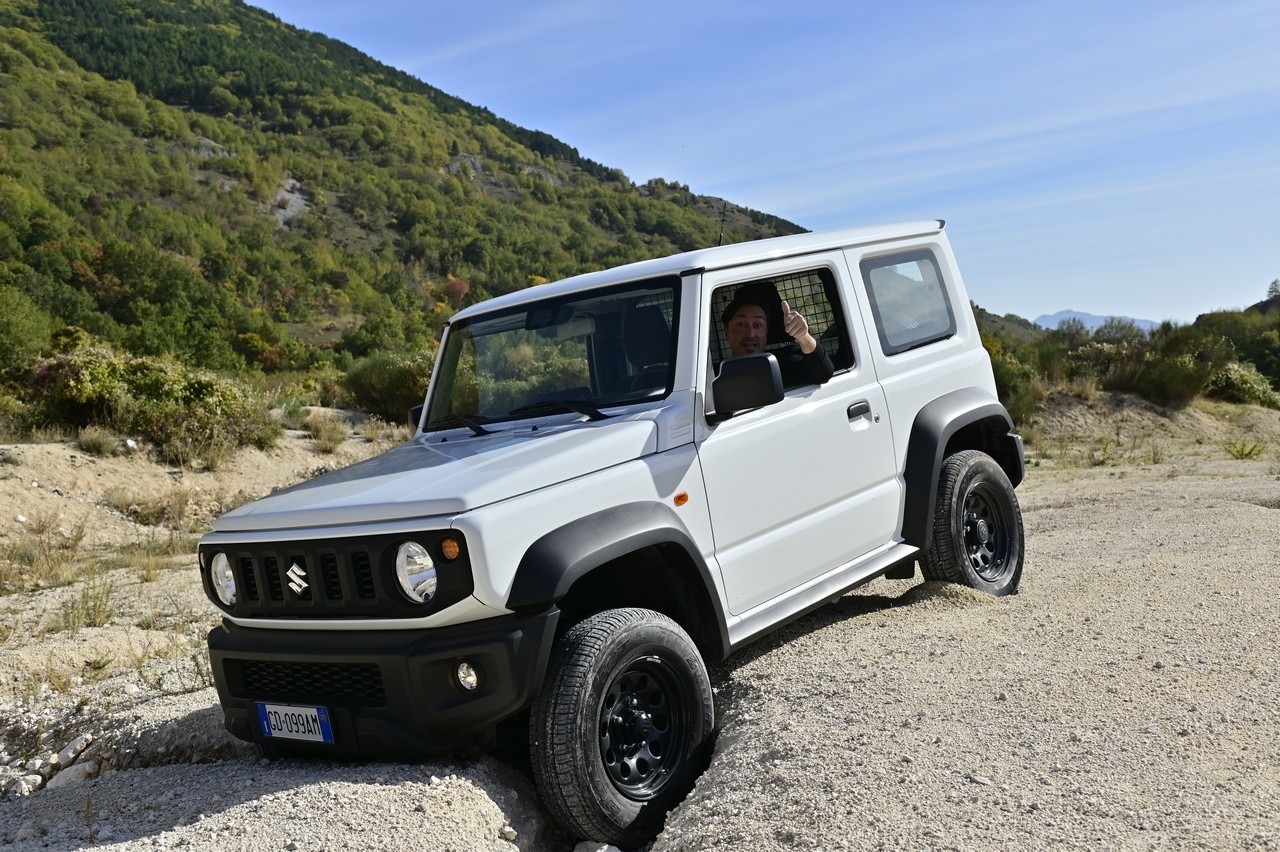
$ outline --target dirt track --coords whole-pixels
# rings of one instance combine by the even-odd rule
[[[1028,848],[1271,849],[1280,847],[1280,681],[1274,669],[1280,626],[1275,590],[1280,579],[1280,424],[1270,411],[1250,421],[1212,419],[1172,425],[1177,444],[1161,430],[1167,421],[1127,410],[1124,429],[1111,426],[1118,413],[1105,408],[1070,411],[1040,443],[1111,455],[1097,467],[1057,454],[1030,471],[1020,491],[1030,552],[1020,594],[1000,601],[950,587],[880,580],[739,653],[714,673],[723,717],[714,761],[691,796],[671,816],[654,849],[1024,849]],[[567,849],[573,845],[548,826],[523,775],[495,758],[398,765],[260,764],[220,732],[211,690],[164,696],[127,671],[87,688],[92,695],[50,696],[0,710],[11,753],[40,727],[56,732],[44,745],[54,751],[82,731],[96,737],[84,754],[144,766],[0,801],[0,840],[25,848],[89,846],[278,849],[358,848]],[[1232,461],[1220,448],[1238,427],[1270,446],[1257,461]],[[1055,442],[1066,423],[1094,434]]]

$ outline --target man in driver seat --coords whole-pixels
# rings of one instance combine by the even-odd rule
[[[824,384],[834,374],[834,365],[820,342],[810,333],[807,321],[802,314],[791,309],[787,301],[780,299],[774,290],[756,285],[743,285],[720,316],[732,357],[769,351],[777,358],[784,386],[788,388],[806,384]],[[792,339],[784,348],[765,350],[768,344],[786,339],[777,333],[770,339],[771,316],[773,325]]]

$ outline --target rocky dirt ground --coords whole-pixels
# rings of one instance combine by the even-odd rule
[[[876,581],[735,655],[714,672],[720,715],[715,757],[690,798],[672,813],[653,849],[1280,849],[1280,681],[1274,669],[1280,622],[1275,594],[1280,564],[1280,412],[1208,403],[1170,414],[1125,397],[1052,399],[1032,427],[1027,480],[1021,488],[1029,555],[1021,592],[999,601],[938,583]],[[216,617],[199,590],[189,549],[171,556],[157,542],[190,539],[211,513],[379,448],[353,436],[335,457],[316,454],[305,437],[293,432],[275,452],[242,454],[215,472],[175,471],[137,456],[95,459],[70,444],[0,446],[0,558],[9,559],[34,542],[53,547],[72,541],[87,577],[69,585],[0,595],[0,842],[19,848],[395,849],[402,848],[564,850],[575,845],[550,826],[518,761],[483,755],[411,764],[266,763],[223,732],[200,641]],[[138,500],[184,505],[177,531],[130,521],[118,491],[125,485]]]

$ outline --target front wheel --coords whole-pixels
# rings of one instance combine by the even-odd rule
[[[1022,517],[1014,489],[1001,467],[989,456],[974,449],[949,455],[943,463],[935,509],[932,540],[920,563],[924,578],[958,583],[999,596],[1015,593],[1022,572],[1024,553]]]
[[[574,626],[558,642],[549,665],[548,676],[531,710],[530,751],[537,788],[546,806],[561,825],[580,838],[628,848],[641,845],[657,835],[668,811],[683,799],[702,769],[714,722],[713,700],[709,679],[700,654],[685,631],[664,615],[644,609],[616,609],[599,613]]]

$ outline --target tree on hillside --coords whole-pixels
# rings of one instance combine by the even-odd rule
[[[1274,279],[1268,287],[1267,296],[1268,299],[1280,297],[1280,279]]]
[[[1078,317],[1067,317],[1060,321],[1055,331],[1065,344],[1068,351],[1072,351],[1087,342],[1090,337],[1090,331],[1082,319]]]
[[[1131,319],[1115,316],[1109,316],[1104,321],[1095,331],[1093,337],[1096,341],[1106,343],[1118,343],[1145,340],[1148,336],[1146,332]]]

